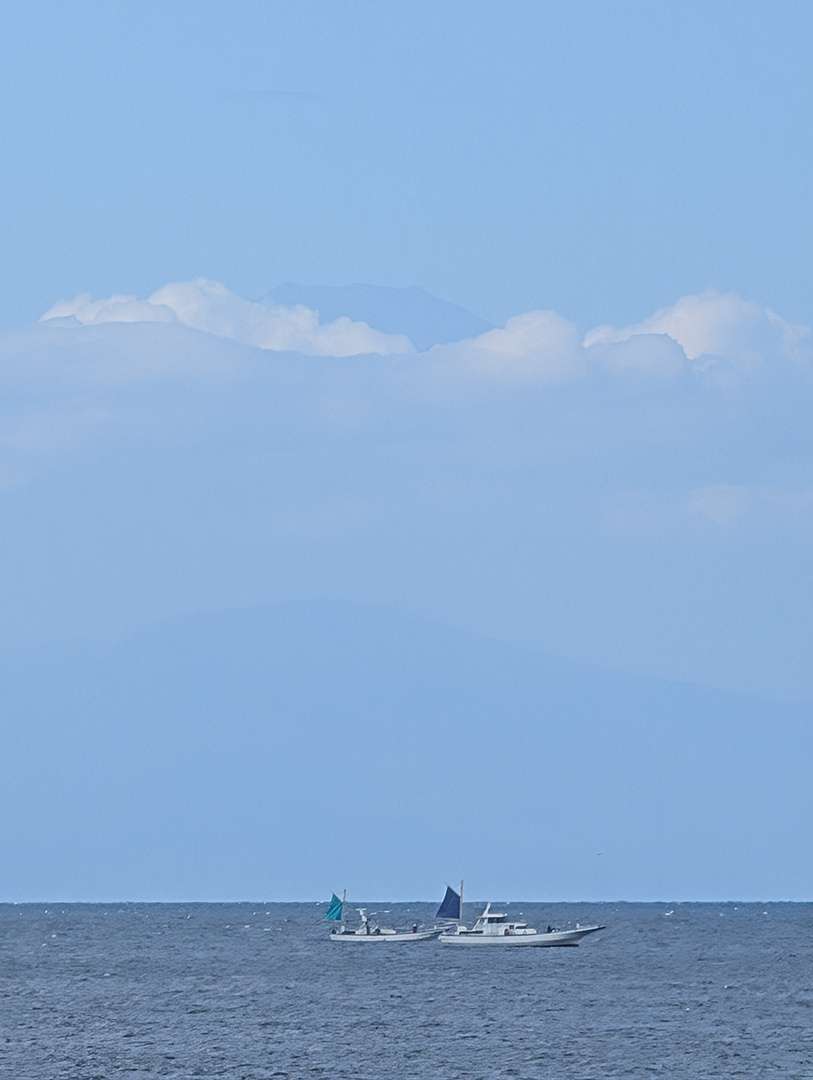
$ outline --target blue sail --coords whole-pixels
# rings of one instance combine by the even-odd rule
[[[437,912],[436,917],[445,919],[460,920],[462,916],[461,907],[461,898],[459,894],[449,886],[447,886],[446,893]]]
[[[334,893],[325,916],[326,919],[331,920],[342,920],[343,901]]]

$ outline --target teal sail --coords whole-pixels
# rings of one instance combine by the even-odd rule
[[[331,920],[341,920],[343,915],[343,901],[334,893],[325,916],[326,919]]]

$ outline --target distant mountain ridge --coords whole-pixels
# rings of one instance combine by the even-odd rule
[[[811,882],[804,851],[813,800],[808,774],[813,742],[813,707],[787,705],[701,687],[598,671],[448,627],[395,608],[315,599],[175,618],[110,643],[0,650],[0,710],[5,726],[0,776],[2,899],[317,897],[348,880],[362,893],[384,888],[401,895],[431,895],[452,867],[465,869],[482,887],[558,897],[806,897]]]
[[[376,330],[389,334],[405,334],[420,352],[434,345],[457,341],[476,336],[492,328],[492,324],[456,304],[442,300],[417,287],[399,288],[361,283],[342,286],[308,286],[289,282],[280,284],[262,297],[261,302],[289,306],[301,304],[319,312],[321,323],[328,323],[345,316],[354,321],[363,321]]]

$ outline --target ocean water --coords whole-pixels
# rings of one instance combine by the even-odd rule
[[[0,905],[0,1076],[5,1080],[217,1077],[250,1080],[285,1078],[468,1080],[514,1077],[538,1080],[602,1080],[609,1077],[725,1078],[813,1078],[813,904],[650,904],[510,905],[534,926],[598,919],[608,927],[576,948],[469,951],[436,944],[349,946],[329,942],[322,904],[254,904],[184,905]],[[413,919],[432,920],[433,905],[378,905],[382,923],[408,925]]]

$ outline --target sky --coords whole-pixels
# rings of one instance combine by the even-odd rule
[[[279,283],[418,285],[495,323],[523,311],[551,307],[586,330],[603,322],[632,323],[688,294],[713,287],[757,300],[796,322],[808,320],[812,217],[809,199],[811,74],[806,60],[812,14],[804,1],[776,3],[522,2],[280,3],[149,2],[136,5],[32,3],[4,4],[0,70],[4,153],[0,226],[5,252],[1,320],[8,328],[26,325],[63,295],[151,292],[167,282],[206,276],[254,300]]]
[[[804,3],[400,3],[58,4],[9,4],[2,13],[0,391],[0,704],[7,748],[1,767],[0,900],[317,899],[345,886],[360,897],[429,898],[463,876],[484,899],[810,899],[813,875],[805,826],[813,807],[806,777],[813,734],[813,508],[810,68],[806,55],[813,15]],[[352,839],[394,836],[385,856]]]

